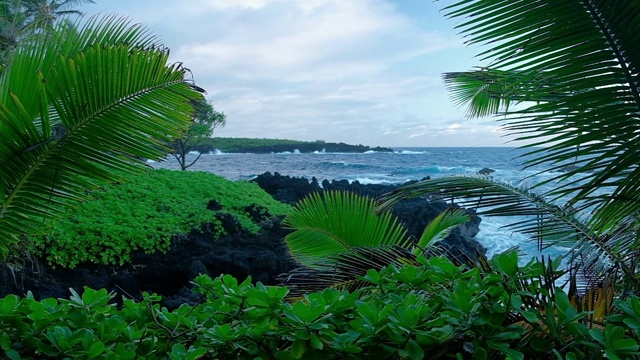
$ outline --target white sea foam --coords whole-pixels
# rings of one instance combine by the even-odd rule
[[[383,185],[391,185],[399,183],[397,182],[393,182],[388,180],[382,179],[377,179],[366,177],[360,177],[353,180],[357,181],[361,184],[365,184],[366,185],[370,184]],[[405,181],[400,181],[400,183],[404,183],[405,182],[409,180]]]
[[[537,257],[549,255],[554,258],[562,254],[564,249],[557,247],[552,247],[539,251],[537,241],[523,234],[511,230],[508,225],[525,219],[522,217],[510,217],[482,216],[482,221],[480,225],[480,231],[476,238],[487,250],[487,257],[491,258],[494,255],[516,247],[523,255],[520,260],[523,264],[527,263],[532,257]]]

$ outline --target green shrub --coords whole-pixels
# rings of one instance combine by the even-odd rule
[[[215,359],[416,359],[428,358],[487,359],[604,359],[639,357],[637,332],[640,316],[640,300],[635,297],[615,303],[620,315],[610,317],[605,326],[586,329],[579,321],[588,314],[576,312],[560,288],[555,290],[559,297],[556,305],[547,310],[526,307],[526,301],[545,296],[545,291],[535,280],[540,278],[543,267],[536,263],[518,268],[516,256],[502,255],[493,259],[494,271],[466,270],[442,258],[420,259],[421,267],[389,267],[379,272],[371,270],[366,277],[370,287],[352,293],[331,289],[309,294],[302,301],[286,302],[287,288],[251,284],[250,278],[242,283],[227,275],[212,279],[203,275],[196,279],[196,291],[204,295],[205,301],[195,306],[183,305],[172,312],[157,305],[158,296],[145,294],[143,303],[125,299],[122,309],[108,304],[113,295],[101,290],[86,289],[81,296],[73,292],[69,300],[48,299],[40,301],[10,295],[0,301],[0,350],[10,359],[70,358],[131,359],[195,359],[199,357]],[[526,291],[515,291],[520,280],[529,283]]]
[[[83,261],[101,264],[122,264],[128,261],[132,251],[141,250],[148,253],[169,250],[171,236],[185,234],[207,225],[217,238],[225,234],[218,217],[223,214],[232,214],[244,228],[255,233],[261,227],[251,219],[247,211],[248,206],[255,204],[264,212],[266,217],[283,215],[288,212],[289,206],[278,202],[252,182],[231,182],[213,174],[201,172],[183,172],[164,170],[154,170],[144,175],[132,177],[125,183],[110,185],[90,193],[87,200],[71,210],[65,217],[45,224],[45,236],[32,239],[38,253],[50,263],[72,268]],[[208,210],[207,206],[212,199],[219,204],[221,210]]]

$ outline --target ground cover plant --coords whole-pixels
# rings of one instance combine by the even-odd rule
[[[352,292],[330,289],[308,294],[301,302],[286,302],[287,287],[252,285],[249,279],[241,283],[227,275],[212,279],[204,275],[196,279],[197,289],[207,300],[194,306],[184,305],[172,312],[158,306],[159,296],[146,294],[142,302],[125,300],[121,309],[109,304],[111,296],[104,290],[87,289],[81,294],[73,292],[69,299],[45,299],[40,301],[11,295],[0,300],[0,351],[9,359],[74,358],[97,359],[391,359],[525,359],[619,359],[640,357],[638,338],[640,331],[640,299],[634,297],[614,303],[619,315],[608,317],[606,326],[587,327],[589,312],[576,310],[575,303],[562,289],[554,288],[554,306],[543,309],[529,305],[550,297],[545,286],[558,274],[554,264],[535,262],[520,267],[515,252],[493,257],[490,270],[455,265],[444,257],[417,258],[417,266],[390,266],[379,271],[369,270],[363,280],[367,286]]]
[[[85,200],[59,219],[44,224],[41,230],[46,235],[30,237],[36,253],[49,264],[73,267],[83,262],[102,264],[125,264],[130,258],[130,253],[139,249],[147,253],[169,250],[171,238],[201,230],[204,225],[215,236],[212,241],[226,233],[221,223],[224,216],[233,216],[245,229],[255,233],[260,229],[260,222],[286,214],[291,207],[275,200],[254,183],[239,181],[232,182],[211,173],[199,172],[181,172],[165,170],[149,170],[142,174],[125,177],[123,182],[104,186],[88,193]]]

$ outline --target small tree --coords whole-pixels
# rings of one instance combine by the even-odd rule
[[[214,108],[211,103],[205,100],[198,100],[192,103],[194,108],[193,117],[193,123],[190,128],[186,131],[182,137],[174,141],[171,145],[173,152],[172,154],[180,164],[181,170],[185,170],[190,167],[198,161],[201,155],[200,153],[194,160],[187,164],[186,156],[198,145],[213,134],[214,129],[226,126],[226,115],[221,112],[217,112]]]

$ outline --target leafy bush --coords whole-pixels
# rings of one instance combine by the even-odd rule
[[[260,226],[252,220],[249,210],[262,211],[263,217],[285,215],[290,207],[277,202],[255,184],[246,182],[231,182],[213,174],[201,172],[180,172],[164,170],[153,170],[144,175],[131,177],[128,182],[106,186],[101,190],[91,192],[87,200],[69,212],[64,218],[45,224],[45,236],[32,239],[39,254],[52,264],[73,267],[82,262],[90,262],[102,264],[122,264],[129,260],[132,251],[142,250],[148,253],[169,250],[171,236],[185,234],[207,225],[216,237],[224,235],[224,229],[218,217],[224,214],[232,214],[244,228],[252,232],[257,232]]]
[[[457,267],[444,258],[419,259],[421,266],[389,267],[379,272],[370,270],[365,279],[370,283],[369,287],[352,293],[331,289],[309,294],[301,301],[290,303],[286,302],[287,288],[252,285],[248,279],[242,283],[227,275],[213,279],[203,276],[196,279],[197,290],[206,300],[195,306],[183,305],[172,312],[158,306],[159,296],[145,294],[143,303],[125,300],[121,310],[107,303],[112,296],[103,290],[86,289],[81,296],[73,292],[70,300],[20,298],[10,295],[0,301],[0,348],[9,359],[61,358],[145,359],[195,359],[199,357],[221,359],[368,359],[372,358],[405,359],[439,358],[480,359],[566,358],[571,359],[612,359],[638,356],[638,327],[640,316],[640,300],[635,297],[615,303],[622,315],[610,317],[605,326],[588,329],[580,323],[587,313],[577,312],[562,290],[556,288],[557,304],[547,309],[525,306],[533,299],[548,296],[537,281],[546,268],[538,262],[519,268],[515,254],[503,254],[492,259],[493,271]],[[526,291],[515,291],[522,282],[529,284]]]

